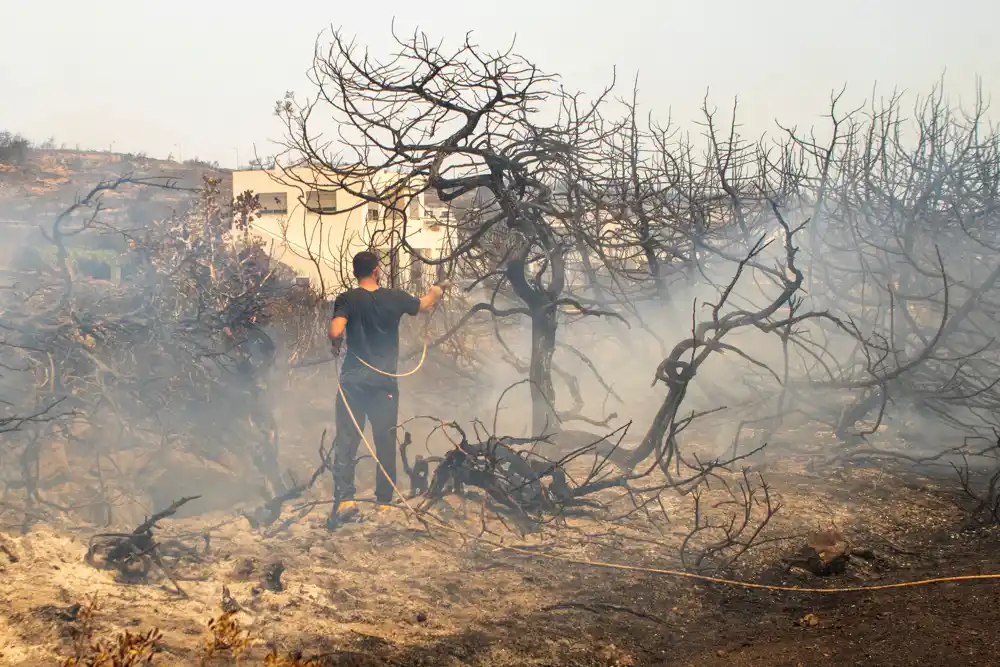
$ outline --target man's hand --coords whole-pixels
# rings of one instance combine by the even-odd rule
[[[433,285],[424,296],[420,298],[420,305],[419,312],[426,312],[430,310],[434,307],[444,294],[446,290],[450,288],[452,284],[450,281],[442,281]]]
[[[331,347],[334,357],[338,357],[341,355],[344,343],[344,336],[340,336],[336,337],[331,337]]]

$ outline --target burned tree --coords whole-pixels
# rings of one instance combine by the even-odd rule
[[[811,302],[838,311],[862,327],[869,345],[855,350],[833,377],[825,380],[835,391],[847,390],[854,396],[837,415],[823,415],[842,441],[855,447],[861,456],[877,455],[863,441],[887,423],[895,423],[900,433],[918,441],[931,416],[953,434],[988,435],[992,431],[1000,397],[996,389],[998,352],[993,331],[1000,273],[995,235],[998,206],[1000,137],[985,121],[985,104],[979,99],[968,111],[948,105],[942,89],[934,89],[906,118],[902,96],[844,112],[836,95],[830,109],[830,138],[825,143],[787,128],[788,143],[812,165],[808,179],[802,181],[802,201],[812,209],[814,218],[804,245]],[[948,446],[932,445],[929,454],[940,453]]]
[[[161,556],[161,544],[154,538],[153,530],[157,528],[159,522],[173,515],[183,506],[198,497],[185,497],[174,502],[168,507],[145,520],[130,533],[100,533],[91,538],[85,558],[87,563],[100,569],[116,570],[123,579],[144,580],[155,564],[171,582],[179,595],[187,597]]]
[[[759,371],[769,390],[754,389],[754,403],[761,406],[760,396],[778,394],[777,405],[767,408],[780,414],[786,385],[796,378],[789,362],[789,347],[809,346],[812,323],[822,321],[836,329],[854,333],[829,311],[804,309],[801,292],[805,278],[797,260],[801,233],[812,222],[799,205],[798,192],[803,173],[792,150],[779,145],[776,150],[764,140],[750,141],[740,135],[735,106],[728,127],[721,125],[717,112],[704,105],[701,143],[654,124],[639,126],[635,100],[627,103],[627,113],[619,132],[604,147],[607,167],[588,192],[614,217],[618,253],[638,253],[643,271],[633,271],[630,277],[641,288],[644,281],[653,284],[651,304],[645,312],[670,312],[676,317],[679,295],[693,294],[695,303],[688,322],[689,336],[675,344],[658,366],[653,384],[663,384],[667,392],[640,445],[630,454],[629,469],[636,469],[651,457],[668,477],[685,464],[675,436],[692,421],[681,413],[691,387],[704,364],[726,356],[744,383],[753,383],[752,374]],[[684,279],[668,292],[666,281],[673,273]],[[715,403],[708,412],[728,407]]]
[[[530,321],[530,356],[523,369],[532,388],[532,437],[520,440],[497,434],[466,437],[461,429],[456,449],[442,458],[425,484],[424,467],[414,468],[414,492],[423,491],[431,501],[468,486],[480,487],[490,508],[521,523],[562,507],[561,502],[617,489],[642,507],[667,489],[689,495],[740,457],[733,452],[703,463],[682,450],[677,437],[702,412],[687,410],[688,387],[708,359],[734,358],[775,381],[779,414],[792,378],[788,347],[809,348],[808,332],[814,319],[859,340],[853,329],[825,310],[804,308],[800,293],[805,278],[797,263],[799,231],[809,216],[800,214],[797,189],[804,177],[793,150],[739,138],[735,121],[726,133],[706,107],[704,144],[675,139],[668,128],[640,127],[634,102],[621,122],[605,121],[606,92],[590,100],[555,89],[555,80],[510,52],[490,55],[468,40],[449,53],[420,34],[398,41],[398,52],[386,62],[378,61],[335,32],[329,45],[318,47],[312,71],[315,96],[302,104],[289,95],[276,108],[286,125],[286,165],[319,174],[363,203],[388,203],[399,221],[394,244],[409,250],[410,203],[429,191],[443,203],[463,201],[463,215],[449,222],[453,248],[441,258],[427,260],[489,292],[437,341],[446,341],[480,311],[494,318],[521,317]],[[658,333],[666,352],[653,381],[667,387],[663,402],[637,448],[624,450],[599,435],[590,446],[536,459],[527,452],[559,430],[554,387],[560,317],[629,313],[641,323],[643,314],[629,303],[638,297],[658,307],[673,297],[670,278],[681,270],[689,284],[702,277],[715,298],[698,304],[689,336],[671,348]],[[567,469],[551,463],[582,452],[605,458],[594,483],[570,483]],[[774,369],[736,338],[749,330],[764,337],[784,353],[784,368]],[[717,551],[740,548],[734,532]],[[326,122],[336,124],[336,139],[323,139]],[[768,493],[745,492],[755,503]],[[516,357],[500,337],[505,356]]]
[[[558,430],[552,369],[560,311],[599,315],[610,314],[573,297],[567,278],[567,254],[580,244],[593,245],[599,242],[574,212],[571,179],[588,168],[586,156],[597,146],[603,131],[600,114],[603,95],[589,102],[555,89],[555,78],[509,51],[491,55],[468,38],[450,53],[421,34],[398,40],[398,52],[383,63],[335,32],[329,45],[317,48],[311,75],[317,94],[308,102],[299,104],[291,96],[277,105],[286,126],[287,164],[306,165],[365,203],[388,204],[399,222],[392,246],[413,250],[409,243],[410,205],[428,190],[444,204],[473,199],[461,218],[448,223],[454,248],[439,259],[424,259],[427,264],[450,266],[448,273],[491,285],[493,297],[469,310],[469,314],[488,312],[494,317],[527,317],[531,324],[529,375],[533,400],[533,431]],[[332,121],[337,126],[337,140],[324,139],[324,124]],[[545,112],[555,115],[545,123]]]
[[[70,481],[79,489],[73,505],[86,509],[95,521],[110,525],[113,506],[140,502],[148,493],[164,505],[169,498],[156,498],[157,481],[184,457],[205,462],[228,456],[257,469],[269,496],[282,493],[285,483],[277,462],[277,431],[266,395],[266,381],[275,350],[265,328],[274,303],[281,302],[290,284],[282,283],[263,255],[231,238],[232,212],[217,179],[207,178],[198,191],[182,190],[173,181],[126,176],[99,184],[60,215],[46,231],[51,247],[47,268],[12,289],[12,303],[2,314],[5,362],[31,378],[9,402],[22,414],[33,414],[39,407],[59,400],[60,410],[73,416],[59,421],[52,433],[26,428],[21,443],[28,509],[34,504],[48,511],[70,511],[40,494],[36,477],[41,444],[55,436],[67,461],[76,462]],[[104,205],[103,194],[130,188],[157,188],[177,197],[188,208],[174,218],[135,225]],[[115,261],[128,272],[127,281],[92,280],[78,272],[75,257],[79,246],[109,238],[123,239]],[[128,472],[121,470],[122,456],[136,462]]]

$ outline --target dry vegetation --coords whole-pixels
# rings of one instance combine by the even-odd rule
[[[369,203],[387,204],[392,224],[371,237],[393,268],[407,251],[408,199],[424,191],[453,208],[447,252],[427,262],[463,286],[442,308],[404,331],[403,369],[415,363],[428,339],[427,362],[402,382],[401,485],[407,498],[389,512],[363,511],[363,522],[327,528],[335,364],[329,363],[324,296],[300,288],[253,237],[254,193],[231,193],[224,172],[139,158],[39,150],[0,136],[0,220],[7,224],[0,348],[0,663],[15,665],[265,664],[304,665],[990,664],[997,654],[998,588],[990,582],[833,595],[749,589],[656,573],[664,569],[781,586],[836,588],[995,571],[1000,504],[998,350],[992,327],[1000,304],[1000,137],[986,122],[983,104],[963,112],[936,90],[906,116],[901,97],[846,112],[835,95],[825,130],[750,141],[706,104],[697,137],[649,121],[634,99],[569,94],[528,61],[466,42],[450,53],[419,36],[400,40],[395,58],[380,63],[337,34],[315,55],[315,97],[280,101],[288,154]],[[320,143],[331,119],[338,127],[338,145]],[[363,456],[358,481],[371,479],[374,463]]]

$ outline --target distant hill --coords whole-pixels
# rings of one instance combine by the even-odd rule
[[[59,214],[99,183],[128,175],[138,178],[169,178],[179,189],[201,188],[204,176],[220,179],[223,197],[232,197],[232,172],[208,164],[154,159],[138,155],[94,151],[30,149],[24,159],[15,164],[0,164],[0,265],[7,265],[15,255],[22,255],[25,245],[46,246],[40,227],[47,229]],[[120,229],[135,229],[169,217],[175,212],[188,208],[193,194],[188,191],[126,185],[118,190],[103,193],[101,220]]]
[[[231,195],[231,172],[205,163],[167,161],[129,154],[91,151],[32,149],[24,163],[16,165],[0,165],[0,225],[35,225],[48,221],[100,182],[129,174],[139,178],[164,177],[175,179],[178,186],[184,188],[199,188],[205,175],[221,179],[224,193]],[[163,217],[183,203],[187,195],[169,190],[128,187],[117,193],[108,193],[105,197],[106,212],[116,217],[134,217],[133,223],[141,223],[140,218]]]

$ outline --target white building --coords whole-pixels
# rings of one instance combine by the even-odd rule
[[[307,167],[264,170],[241,170],[233,172],[233,193],[236,198],[248,191],[257,197],[261,207],[249,222],[249,233],[262,239],[269,255],[292,268],[295,272],[328,295],[338,292],[352,281],[350,258],[357,252],[372,247],[385,250],[398,246],[404,227],[408,244],[426,258],[440,258],[448,245],[447,213],[422,193],[406,198],[406,219],[390,206],[368,201],[339,186],[320,172]],[[417,273],[434,274],[435,268],[413,261],[413,257],[387,254],[387,267],[396,274],[396,280],[411,284],[421,277]],[[395,176],[388,174],[371,188],[357,189],[366,192],[383,191]]]

